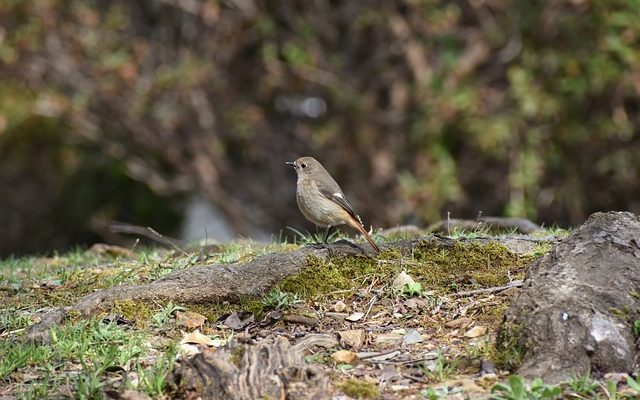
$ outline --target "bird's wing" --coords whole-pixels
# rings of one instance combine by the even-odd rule
[[[319,189],[321,194],[327,198],[333,201],[339,205],[361,224],[362,224],[360,217],[357,215],[344,195],[341,190],[335,191],[330,190],[327,188],[320,187]]]

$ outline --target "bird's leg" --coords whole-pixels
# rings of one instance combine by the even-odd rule
[[[332,225],[329,225],[326,230],[324,237],[323,244],[327,244],[328,239],[330,235],[331,231],[333,227]]]

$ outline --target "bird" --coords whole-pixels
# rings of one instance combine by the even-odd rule
[[[331,231],[334,227],[346,224],[352,227],[362,234],[376,253],[380,253],[380,249],[364,227],[361,219],[355,212],[338,184],[320,162],[309,156],[303,156],[292,162],[285,163],[294,168],[297,174],[296,200],[300,210],[306,219],[318,226],[326,228],[323,243],[326,244]]]

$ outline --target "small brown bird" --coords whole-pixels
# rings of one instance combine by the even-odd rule
[[[305,218],[316,225],[327,228],[325,234],[323,243],[326,243],[332,228],[336,226],[346,224],[351,226],[362,234],[377,253],[381,252],[379,248],[363,226],[361,219],[354,211],[347,200],[340,187],[322,165],[312,157],[302,157],[293,162],[286,162],[286,164],[293,167],[297,174],[297,186],[296,197],[298,206]]]

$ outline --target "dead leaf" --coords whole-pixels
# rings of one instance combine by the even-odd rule
[[[408,275],[405,271],[402,271],[394,280],[392,284],[393,289],[401,290],[408,284],[415,284],[415,282],[412,277]]]
[[[331,355],[332,359],[338,364],[354,364],[357,362],[358,358],[357,354],[354,352],[346,350],[338,350]]]
[[[485,326],[475,326],[464,334],[465,337],[474,338],[484,335],[487,331],[487,327]]]
[[[355,312],[345,318],[347,321],[354,322],[361,320],[364,317],[365,313],[359,312]]]
[[[334,311],[339,312],[343,312],[345,309],[346,311],[347,306],[344,302],[340,301],[339,301],[335,303],[333,307]]]
[[[373,342],[380,345],[383,344],[391,344],[396,343],[402,341],[404,336],[407,332],[400,333],[396,333],[390,332],[392,333],[380,334],[375,336]]]
[[[424,340],[419,332],[415,329],[409,329],[405,335],[403,339],[404,344],[406,345],[410,345],[418,343],[425,341]]]
[[[202,327],[207,318],[203,315],[195,312],[189,311],[183,312],[178,310],[175,314],[177,322],[181,325],[188,329],[194,329]]]
[[[185,343],[194,344],[199,344],[214,347],[218,347],[222,346],[224,341],[220,339],[215,340],[210,337],[203,334],[198,330],[189,333],[184,336],[179,344],[187,344]]]
[[[460,328],[466,326],[467,326],[473,321],[469,318],[465,317],[461,317],[445,323],[445,327],[450,328]]]
[[[252,314],[246,318],[241,320],[237,313],[234,312],[230,315],[224,320],[223,324],[227,327],[234,330],[243,330],[247,326],[255,321],[255,316]]]
[[[182,355],[186,357],[190,357],[200,353],[200,352],[199,348],[195,345],[187,343],[181,343],[180,347],[180,351]]]
[[[348,330],[339,332],[340,340],[340,344],[344,346],[352,348],[357,350],[364,344],[366,336],[364,330]]]
[[[409,298],[404,302],[404,306],[408,308],[409,309],[415,309],[420,308],[418,309],[426,308],[426,304],[424,300],[416,298]]]

